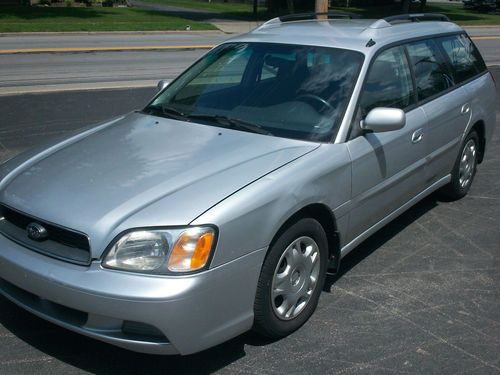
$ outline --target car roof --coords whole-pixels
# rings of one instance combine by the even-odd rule
[[[371,46],[377,45],[376,50],[383,46],[403,40],[440,34],[459,32],[463,32],[462,28],[451,22],[443,21],[403,22],[390,23],[383,19],[378,20],[370,19],[314,19],[282,22],[279,18],[275,18],[250,32],[232,39],[230,41],[280,43],[304,45],[334,47],[355,50],[365,53],[375,49]],[[371,40],[376,43],[367,44]]]

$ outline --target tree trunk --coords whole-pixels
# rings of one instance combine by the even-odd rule
[[[291,14],[295,13],[294,4],[294,0],[287,0],[287,3],[288,13]]]
[[[328,12],[328,0],[316,0],[316,2],[315,11],[318,13],[324,13]]]
[[[318,13],[327,13],[328,11],[328,0],[316,0],[315,7],[315,12]],[[327,19],[329,18],[325,15],[321,16],[317,16],[318,19]]]

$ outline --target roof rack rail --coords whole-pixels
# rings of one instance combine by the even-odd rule
[[[342,18],[346,18],[351,19],[360,18],[360,16],[356,14],[345,12],[323,12],[319,13],[313,12],[308,13],[300,13],[284,15],[279,17],[280,22],[287,22],[305,20],[309,20],[318,19],[318,16],[325,16],[329,19]]]
[[[450,20],[446,15],[438,13],[416,13],[414,14],[403,14],[391,16],[383,18],[386,22],[391,23],[410,22],[433,21],[444,21],[449,22]]]

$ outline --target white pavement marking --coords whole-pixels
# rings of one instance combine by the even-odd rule
[[[109,82],[85,83],[74,83],[50,85],[24,86],[12,87],[6,87],[0,88],[0,96],[14,95],[32,93],[62,92],[63,91],[83,91],[90,90],[113,89],[141,88],[146,87],[155,87],[158,81],[148,80],[142,80],[140,81],[131,81]]]

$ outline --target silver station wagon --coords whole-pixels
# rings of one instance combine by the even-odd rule
[[[327,271],[336,272],[342,258],[367,237],[437,188],[453,200],[467,194],[495,127],[495,84],[479,53],[464,31],[441,14],[402,15],[378,20],[352,19],[343,14],[307,15],[277,17],[249,33],[230,40],[211,50],[171,83],[165,86],[143,110],[130,113],[51,144],[21,154],[0,166],[0,291],[4,296],[34,314],[73,331],[131,350],[159,354],[189,354],[206,349],[251,329],[271,338],[283,337],[302,326],[316,309]]]

